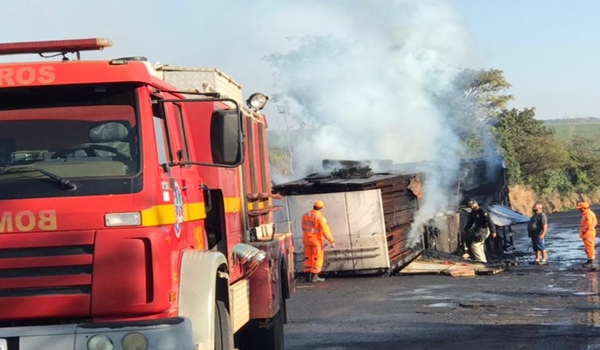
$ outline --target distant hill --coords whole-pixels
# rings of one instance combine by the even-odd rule
[[[587,117],[583,118],[570,118],[543,120],[544,124],[555,131],[557,138],[568,143],[575,138],[592,138],[600,141],[600,118],[594,117]],[[270,148],[286,148],[288,137],[292,144],[299,140],[308,138],[312,135],[313,131],[309,130],[292,130],[288,131],[284,130],[268,130],[268,140]]]
[[[570,124],[591,123],[600,123],[600,118],[596,117],[584,117],[582,118],[571,118],[553,119],[543,120],[544,123],[549,124]]]

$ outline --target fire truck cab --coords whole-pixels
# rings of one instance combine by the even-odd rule
[[[21,54],[59,55],[63,60],[0,64],[0,311],[0,350],[79,349],[91,350],[202,349],[283,349],[283,325],[286,321],[285,302],[294,292],[293,246],[290,232],[277,232],[273,219],[274,205],[270,179],[265,117],[260,111],[269,98],[262,94],[252,94],[244,107],[240,85],[217,69],[153,66],[141,57],[96,61],[80,60],[80,51],[105,49],[113,44],[107,39],[79,39],[73,40],[0,44],[0,55]]]

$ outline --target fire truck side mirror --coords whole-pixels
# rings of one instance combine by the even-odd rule
[[[212,159],[215,164],[226,166],[235,166],[240,165],[243,161],[243,138],[242,119],[239,109],[221,109],[213,111],[211,121],[210,131],[211,133],[211,143]]]

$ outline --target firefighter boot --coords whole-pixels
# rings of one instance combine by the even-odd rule
[[[323,278],[319,277],[319,275],[317,274],[310,274],[312,275],[311,282],[323,282],[326,280]]]
[[[582,268],[595,268],[594,260],[588,259],[586,263],[582,264]]]
[[[304,278],[305,282],[311,282],[312,280],[312,274],[308,272],[305,272],[304,274]]]

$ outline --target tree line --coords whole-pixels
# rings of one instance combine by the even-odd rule
[[[597,140],[590,138],[576,138],[569,142],[563,142],[556,137],[554,130],[535,118],[535,108],[511,109],[507,108],[507,103],[514,98],[505,93],[511,86],[506,80],[502,71],[497,69],[481,70],[465,69],[455,80],[456,88],[463,90],[464,103],[458,103],[463,107],[450,109],[451,113],[457,113],[452,126],[461,138],[464,145],[471,155],[477,156],[482,154],[491,141],[496,150],[504,157],[508,170],[510,185],[520,184],[529,186],[537,192],[555,191],[564,196],[580,195],[592,192],[600,185],[600,145]],[[440,96],[440,104],[448,100]]]

